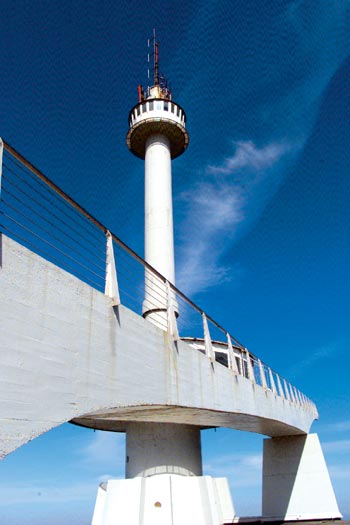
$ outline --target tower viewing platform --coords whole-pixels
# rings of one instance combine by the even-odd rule
[[[170,154],[172,159],[174,159],[182,154],[189,144],[189,136],[186,130],[186,116],[184,111],[179,105],[168,98],[161,97],[160,87],[154,87],[150,92],[150,97],[134,106],[129,115],[129,124],[130,128],[127,137],[127,144],[130,150],[139,158],[144,159],[146,154],[146,147],[147,139],[152,135],[163,135],[168,138],[170,145]]]

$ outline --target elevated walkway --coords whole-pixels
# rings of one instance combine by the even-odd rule
[[[217,362],[211,362],[206,355],[182,341],[174,342],[170,335],[122,305],[113,308],[110,298],[2,234],[1,242],[2,256],[0,304],[2,343],[2,380],[0,384],[1,457],[7,454],[29,440],[68,420],[98,429],[125,430],[126,421],[169,421],[206,427],[221,426],[256,432],[270,436],[296,435],[309,432],[315,414],[294,402],[286,399],[257,384]]]

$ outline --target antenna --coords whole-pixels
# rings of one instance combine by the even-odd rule
[[[153,29],[154,52],[154,84],[155,86],[159,85],[159,58],[158,54],[159,48],[159,44],[156,40],[156,36],[155,29]]]
[[[146,94],[147,98],[152,96],[155,97],[166,98],[170,100],[172,99],[172,95],[170,87],[166,78],[164,74],[159,72],[159,43],[156,39],[156,31],[157,30],[153,29],[153,36],[147,40],[148,49],[147,58],[147,72],[148,82]],[[153,76],[153,84],[151,79]],[[139,95],[139,102],[140,100],[140,93]]]

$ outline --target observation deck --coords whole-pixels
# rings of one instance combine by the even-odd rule
[[[171,100],[163,98],[149,98],[139,103],[132,108],[129,114],[129,124],[130,128],[127,134],[126,142],[131,152],[141,159],[145,159],[146,141],[150,136],[159,134],[164,135],[169,139],[171,158],[173,159],[181,155],[186,149],[189,143],[189,136],[186,127],[186,116],[184,111],[181,106]]]

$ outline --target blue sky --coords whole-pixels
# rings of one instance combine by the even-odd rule
[[[178,2],[116,2],[19,0],[15,3],[4,0],[0,20],[1,69],[0,135],[139,253],[143,253],[143,163],[129,153],[125,144],[128,112],[137,101],[137,83],[146,83],[146,40],[156,26],[160,46],[161,68],[171,80],[174,98],[186,111],[191,144],[185,154],[173,163],[174,207],[177,285],[255,353],[315,401],[321,418],[312,427],[320,436],[341,510],[347,516],[350,504],[350,454],[349,349],[350,185],[348,181],[350,161],[350,4],[348,0]],[[90,431],[66,424],[33,441],[5,459],[0,466],[0,506],[7,525],[89,524],[99,480],[123,475],[123,436]],[[236,508],[239,514],[259,514],[260,508],[262,436],[221,429],[203,432],[204,463],[207,474],[229,476]]]

